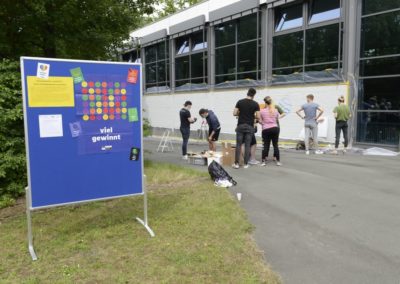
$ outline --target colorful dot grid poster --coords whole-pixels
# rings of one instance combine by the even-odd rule
[[[78,137],[79,149],[79,154],[109,153],[108,152],[123,151],[132,148],[130,142],[133,134],[131,130],[133,121],[128,114],[137,111],[138,107],[135,103],[135,83],[129,83],[127,80],[127,74],[115,75],[105,75],[87,74],[82,71],[82,75],[85,79],[79,82],[76,82],[74,87],[76,104],[75,108],[77,117],[81,127],[81,133]]]
[[[143,193],[143,162],[140,154],[138,162],[129,160],[132,148],[142,149],[141,78],[141,65],[132,63],[88,61],[24,57],[21,61],[21,75],[23,86],[25,133],[27,146],[28,180],[31,198],[30,209],[36,209],[80,202],[134,195]],[[61,125],[59,135],[41,135],[40,117],[58,117]],[[28,78],[36,77],[44,87],[40,89],[40,102],[36,89],[28,88]],[[48,77],[39,78],[37,74],[38,64],[47,64]],[[135,81],[131,78],[135,74]]]

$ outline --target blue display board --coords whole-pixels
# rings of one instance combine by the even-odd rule
[[[143,194],[143,156],[142,141],[141,64],[87,61],[22,57],[21,62],[25,124],[25,134],[27,150],[28,178],[30,209],[36,209],[67,204],[126,196]]]

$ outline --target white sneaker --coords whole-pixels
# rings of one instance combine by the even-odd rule
[[[282,166],[281,162],[277,161],[276,164],[278,166]]]
[[[247,169],[250,167],[247,163],[245,166],[244,164],[244,167],[242,168]]]
[[[260,162],[256,160],[249,160],[248,164],[252,165],[256,165],[261,163]]]
[[[347,153],[347,149],[345,149],[347,148],[343,149],[343,154],[346,154]]]
[[[310,151],[308,150],[304,152],[306,153],[304,154],[309,155],[310,153]]]
[[[320,150],[316,150],[315,153],[315,154],[320,155],[324,153]]]
[[[188,160],[188,155],[183,155],[182,158],[184,160]]]
[[[337,150],[333,150],[331,153],[334,155],[338,155],[338,154]]]
[[[260,166],[264,167],[268,164],[265,162],[266,161],[262,162]]]
[[[237,169],[239,169],[239,164],[236,164],[236,163],[232,165],[232,168]]]

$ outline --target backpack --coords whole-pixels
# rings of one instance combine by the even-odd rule
[[[208,171],[212,180],[214,181],[221,180],[227,180],[233,184],[233,185],[237,185],[237,183],[226,171],[220,164],[214,161],[212,161],[208,167]]]

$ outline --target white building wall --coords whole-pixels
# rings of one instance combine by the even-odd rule
[[[149,119],[150,123],[154,127],[179,129],[179,111],[186,100],[190,100],[193,104],[191,114],[199,118],[198,112],[200,108],[207,108],[213,110],[219,118],[222,128],[221,133],[234,134],[237,121],[234,117],[232,113],[236,103],[240,99],[246,96],[247,89],[234,89],[230,90],[219,90],[214,91],[167,94],[148,94],[144,95],[144,107],[145,111],[144,115]],[[348,93],[348,85],[343,83],[332,84],[276,87],[262,88],[257,88],[257,93],[255,99],[258,103],[263,103],[263,98],[269,94],[277,104],[284,101],[290,110],[288,115],[281,120],[281,139],[297,140],[303,127],[303,122],[295,113],[301,105],[305,103],[307,94],[314,94],[315,100],[326,112],[323,116],[327,118],[328,124],[327,138],[323,139],[328,142],[333,142],[335,137],[335,122],[332,111],[337,104],[337,98],[342,95],[347,97]],[[202,119],[199,119],[196,123],[192,125],[192,130],[200,128]]]

